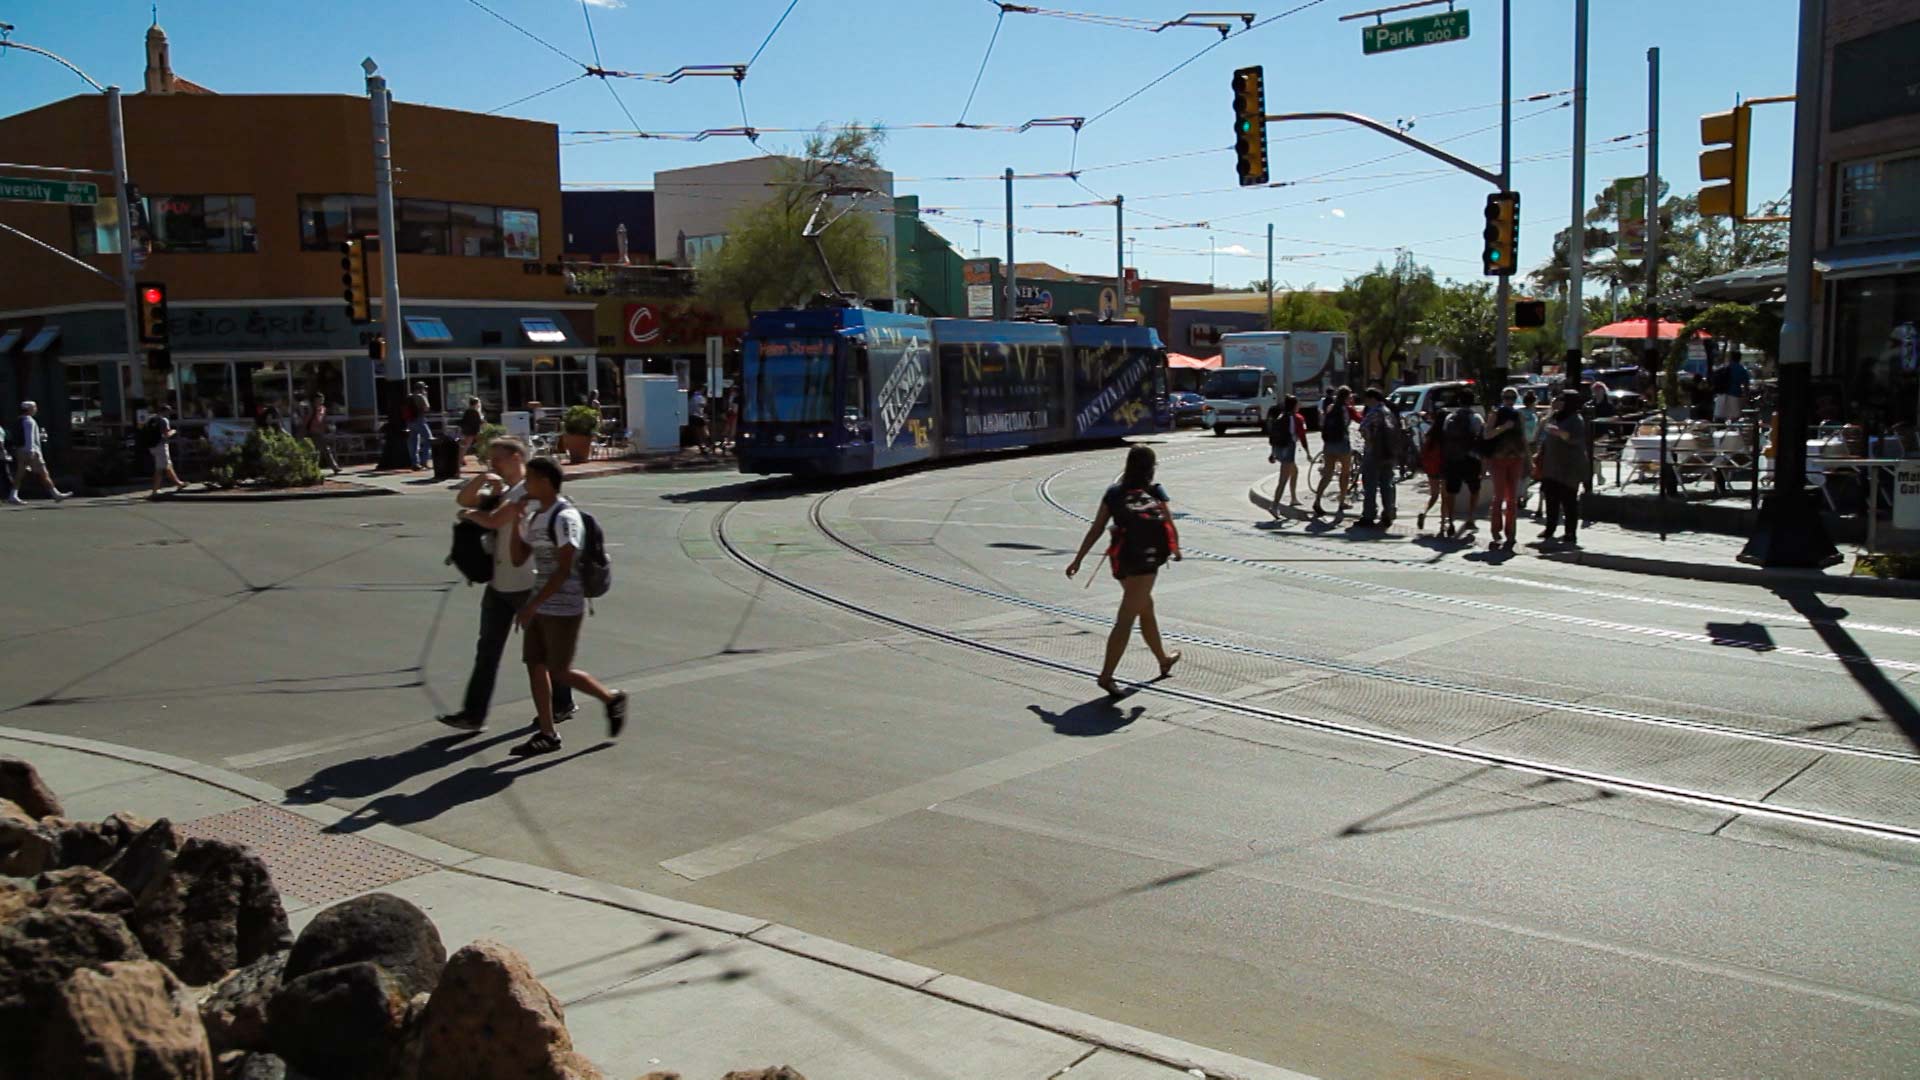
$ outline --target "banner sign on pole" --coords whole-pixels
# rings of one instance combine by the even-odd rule
[[[1646,249],[1647,224],[1646,209],[1646,185],[1644,176],[1635,176],[1615,180],[1612,186],[1617,209],[1618,231],[1616,250],[1622,258],[1644,258]]]

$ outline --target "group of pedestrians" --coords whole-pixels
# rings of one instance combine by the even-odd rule
[[[1357,472],[1364,503],[1355,528],[1390,527],[1397,515],[1396,481],[1402,470],[1416,465],[1427,481],[1428,501],[1416,517],[1417,528],[1425,529],[1427,518],[1439,505],[1438,536],[1455,540],[1477,533],[1475,509],[1483,484],[1491,484],[1490,547],[1512,551],[1518,541],[1518,521],[1535,480],[1543,490],[1545,530],[1540,539],[1578,545],[1578,494],[1589,467],[1583,395],[1572,391],[1561,393],[1548,417],[1541,418],[1533,396],[1507,387],[1489,420],[1469,404],[1421,415],[1418,440],[1378,386],[1366,388],[1358,405],[1350,388],[1342,386],[1323,401],[1319,421],[1321,473],[1314,491],[1312,516],[1324,517],[1328,488],[1332,486],[1338,512],[1351,507]],[[1290,506],[1300,506],[1298,457],[1307,451],[1309,428],[1296,397],[1289,395],[1266,417],[1271,462],[1280,466],[1271,512],[1278,519],[1283,495]]]
[[[492,565],[482,596],[475,660],[460,711],[436,717],[443,724],[464,732],[477,732],[485,726],[501,659],[510,636],[519,631],[535,712],[533,734],[509,751],[517,757],[550,754],[563,748],[557,725],[576,715],[575,690],[604,704],[610,738],[619,736],[627,719],[628,697],[575,666],[575,655],[589,606],[581,575],[582,556],[589,546],[585,515],[561,495],[565,474],[557,461],[543,457],[529,460],[527,446],[515,437],[500,437],[488,446],[489,470],[464,484],[455,496],[461,518],[492,533]]]

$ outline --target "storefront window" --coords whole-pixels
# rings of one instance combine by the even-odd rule
[[[1835,283],[1834,371],[1843,379],[1847,417],[1865,425],[1872,434],[1882,433],[1896,421],[1914,422],[1919,373],[1907,367],[1907,358],[1915,350],[1905,342],[1920,326],[1920,273],[1843,280]]]
[[[539,215],[535,210],[502,209],[498,212],[502,232],[503,254],[508,258],[536,260],[540,257],[540,234]]]
[[[450,208],[453,252],[465,256],[498,256],[501,252],[498,211],[495,207],[466,204],[453,204]]]
[[[231,366],[225,362],[176,365],[174,375],[179,401],[178,407],[181,418],[189,420],[230,419],[236,416],[235,397],[231,380]]]
[[[69,216],[72,229],[74,254],[80,256],[120,253],[119,220],[119,203],[117,197],[103,198],[94,206],[69,206]]]
[[[561,376],[561,390],[562,396],[555,404],[568,406],[585,403],[589,392],[589,357],[569,356],[562,359]]]
[[[310,403],[315,393],[323,394],[327,402],[330,416],[337,421],[348,413],[343,374],[343,361],[334,359],[295,362],[293,366],[293,389],[296,408]]]
[[[147,197],[149,231],[154,251],[174,253],[250,253],[257,250],[254,219],[254,199],[249,195],[156,195]]]
[[[449,207],[447,203],[433,200],[403,199],[398,201],[396,211],[399,252],[410,254],[442,255],[450,253],[449,234]]]
[[[474,395],[482,399],[484,413],[489,417],[496,417],[504,407],[505,398],[502,377],[502,360],[490,358],[480,358],[475,361],[475,384]]]
[[[1920,234],[1920,153],[1848,163],[1841,166],[1836,219],[1836,238],[1843,241],[1883,238]]]
[[[71,426],[76,429],[92,426],[103,418],[104,407],[100,366],[95,364],[65,366],[64,372]]]
[[[242,415],[246,417],[258,417],[270,409],[284,422],[292,416],[290,370],[288,363],[280,360],[241,361],[234,365],[236,381],[241,395]]]

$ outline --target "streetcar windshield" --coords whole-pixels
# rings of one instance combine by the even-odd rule
[[[832,420],[833,364],[836,342],[825,338],[777,338],[760,340],[755,363],[745,379],[744,415],[748,422],[824,422]]]
[[[1213,399],[1249,399],[1259,396],[1263,371],[1258,368],[1220,370],[1209,375],[1199,391],[1203,397]]]

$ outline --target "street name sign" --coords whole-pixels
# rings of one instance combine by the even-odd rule
[[[1461,10],[1362,27],[1363,53],[1367,55],[1465,39],[1469,37],[1469,11]]]
[[[90,206],[98,204],[98,184],[61,181],[49,181],[0,176],[0,200]]]

